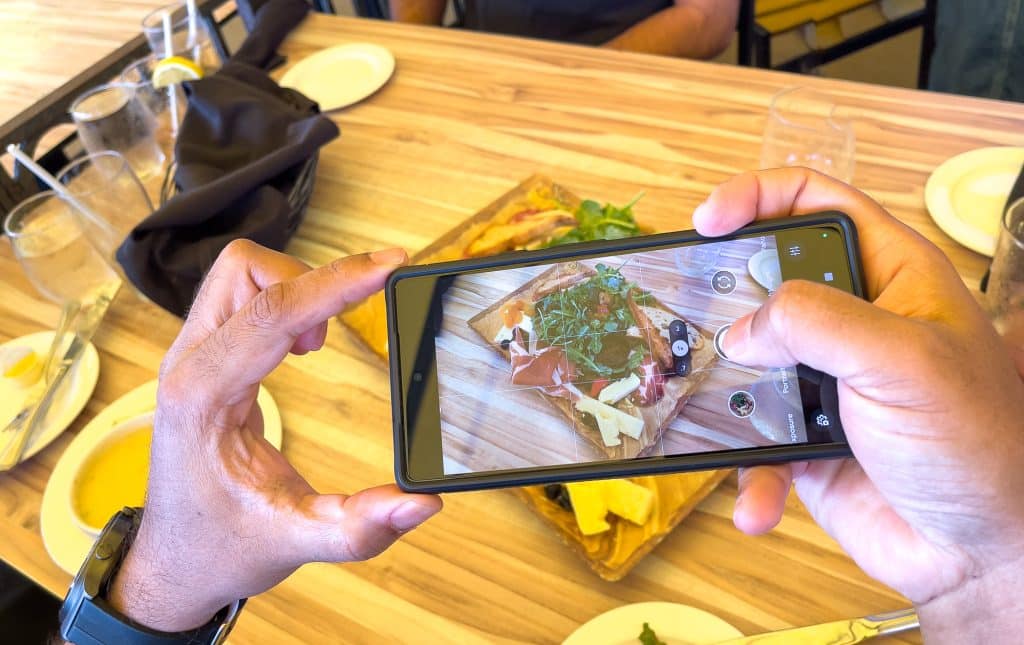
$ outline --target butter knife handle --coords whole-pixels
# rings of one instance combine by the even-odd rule
[[[878,635],[887,634],[893,634],[917,628],[920,626],[919,619],[914,608],[909,608],[903,610],[868,616],[862,619],[864,621],[868,623],[876,630]]]
[[[63,379],[70,369],[73,361],[66,361],[59,365],[57,372],[44,393],[14,438],[12,438],[0,456],[0,472],[11,469],[19,463],[27,446],[35,434],[37,426],[45,417]]]

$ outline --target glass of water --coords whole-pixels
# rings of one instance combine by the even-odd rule
[[[4,231],[10,240],[16,257],[34,287],[47,298],[59,303],[77,301],[88,307],[100,296],[110,292],[112,286],[121,280],[104,255],[93,243],[83,227],[81,214],[75,213],[73,207],[51,191],[45,191],[32,196],[15,206],[5,219]]]
[[[119,82],[134,87],[137,96],[149,109],[156,119],[155,138],[160,149],[167,158],[173,157],[173,146],[187,107],[187,99],[181,84],[173,84],[163,88],[154,88],[152,81],[153,71],[158,61],[156,55],[151,54],[129,64],[120,75]]]
[[[848,183],[852,180],[854,173],[855,134],[850,122],[839,115],[832,99],[823,93],[807,88],[797,87],[784,90],[773,96],[765,129],[760,164],[761,168],[796,166],[808,167]]]
[[[89,153],[96,153],[106,150],[113,150],[122,154],[139,177],[145,179],[160,174],[165,158],[156,140],[157,123],[154,114],[140,98],[134,86],[120,83],[112,83],[93,88],[76,98],[69,110],[82,143]]]
[[[1007,343],[1024,352],[1024,197],[1014,202],[1005,211],[990,274],[986,292],[987,307],[997,329]]]
[[[139,223],[153,212],[153,205],[143,185],[134,173],[123,156],[113,151],[104,151],[79,158],[64,167],[57,175],[58,181],[65,186],[80,206],[89,211],[81,223],[85,232],[110,263],[115,263],[114,255],[121,242]]]
[[[202,67],[206,75],[220,68],[221,61],[203,21],[197,15],[194,21],[190,23],[186,2],[180,1],[158,8],[145,16],[142,21],[142,30],[154,55],[160,60],[174,55],[189,59]],[[173,51],[166,53],[163,28],[163,13],[169,13],[171,17]]]

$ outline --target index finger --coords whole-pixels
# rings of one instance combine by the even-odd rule
[[[792,167],[743,173],[721,184],[693,213],[694,226],[702,235],[711,236],[725,235],[753,221],[835,210],[845,213],[855,222],[860,240],[868,290],[872,297],[876,296],[884,285],[888,284],[900,269],[920,256],[931,257],[931,245],[915,231],[892,216],[875,201],[860,191],[835,179],[806,168]]]
[[[298,338],[308,330],[322,324],[351,304],[381,289],[388,275],[408,259],[401,248],[384,251],[342,258],[292,279],[273,284],[258,293],[179,362],[180,369],[174,371],[189,382],[184,385],[207,405],[230,405],[250,391],[283,360]]]

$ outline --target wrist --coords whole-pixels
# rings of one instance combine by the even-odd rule
[[[955,589],[919,605],[917,609],[924,638],[930,645],[948,643],[981,642],[1001,642],[1008,634],[1024,632],[1024,599],[1018,594],[1020,581],[1024,578],[1024,560],[1018,560],[1000,565],[981,575],[969,578]]]
[[[193,630],[210,622],[216,613],[230,602],[220,600],[209,595],[180,579],[180,575],[158,557],[148,542],[144,541],[142,529],[126,555],[108,589],[107,600],[111,607],[134,622],[155,631],[175,633]]]

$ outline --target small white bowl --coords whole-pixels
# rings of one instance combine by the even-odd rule
[[[117,424],[99,441],[90,448],[84,459],[80,461],[76,470],[73,475],[70,490],[67,501],[68,511],[74,522],[83,532],[98,537],[104,526],[93,526],[89,524],[79,515],[75,500],[79,479],[85,469],[91,466],[96,454],[105,449],[112,443],[118,441],[126,435],[146,426],[152,427],[155,413],[151,411],[144,414],[126,419]]]

